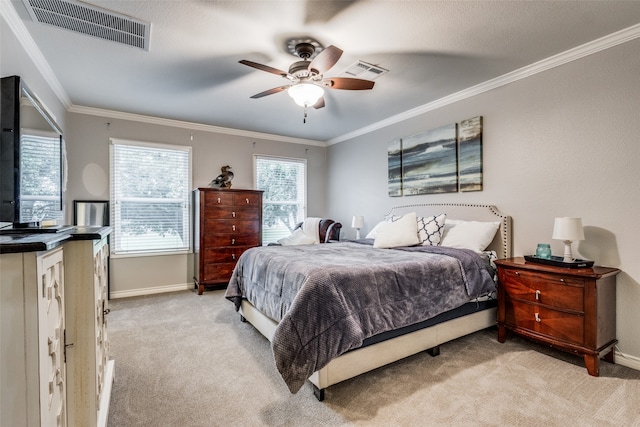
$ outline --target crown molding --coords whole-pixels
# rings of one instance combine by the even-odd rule
[[[33,39],[27,30],[22,20],[15,9],[9,1],[0,1],[0,14],[4,19],[21,44],[36,67],[62,104],[68,110],[71,105],[71,101],[64,89]]]
[[[391,117],[332,139],[327,141],[327,145],[331,145],[346,141],[409,119],[460,101],[506,85],[565,64],[616,46],[640,37],[640,24],[635,25],[571,49],[479,84]]]
[[[173,127],[182,128],[194,131],[199,131],[239,136],[259,139],[298,144],[326,147],[326,142],[322,141],[298,138],[229,128],[170,119],[156,117],[96,108],[73,105],[67,110],[71,113],[75,113],[119,119]]]

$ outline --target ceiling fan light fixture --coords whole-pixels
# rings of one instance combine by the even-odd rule
[[[289,95],[299,106],[304,107],[309,107],[315,105],[318,101],[324,94],[324,89],[317,85],[310,83],[300,83],[290,87],[287,91]]]

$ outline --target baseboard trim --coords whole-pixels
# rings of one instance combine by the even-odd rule
[[[640,371],[640,358],[634,356],[628,355],[616,350],[614,359],[616,364],[631,368]]]
[[[162,286],[152,287],[148,287],[136,289],[121,291],[110,291],[110,298],[113,299],[124,298],[138,296],[179,291],[190,289],[194,289],[194,283],[187,283],[185,284],[179,284]]]

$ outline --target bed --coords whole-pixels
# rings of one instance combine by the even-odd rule
[[[496,321],[495,299],[490,298],[496,288],[488,257],[479,257],[473,251],[436,245],[401,247],[382,249],[374,247],[379,238],[299,247],[268,247],[254,248],[241,256],[224,296],[234,303],[243,321],[248,321],[271,342],[277,368],[292,393],[296,393],[307,379],[311,382],[317,399],[322,401],[327,387],[422,351],[437,356],[440,344],[494,325]],[[498,229],[486,250],[501,258],[511,257],[511,218],[492,205],[431,203],[395,207],[387,214],[387,218],[407,218],[415,212],[421,219],[446,213],[447,221],[458,220],[497,224]]]

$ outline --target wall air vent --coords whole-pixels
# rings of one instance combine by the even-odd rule
[[[110,41],[119,43],[149,51],[150,23],[139,20],[82,2],[74,0],[22,0],[26,7],[33,21],[42,23]]]
[[[370,64],[363,61],[357,61],[342,72],[341,76],[346,77],[353,77],[368,80],[373,80],[390,71],[376,65]]]

